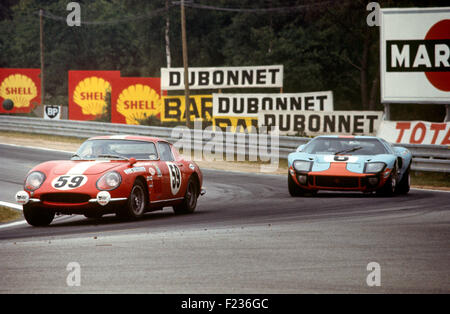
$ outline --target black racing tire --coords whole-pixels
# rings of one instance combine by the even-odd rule
[[[297,197],[302,196],[305,194],[305,190],[303,189],[299,186],[297,184],[292,178],[290,174],[288,172],[288,188],[289,194],[293,197]]]
[[[397,188],[398,183],[397,180],[397,167],[395,166],[390,175],[383,186],[375,192],[379,195],[382,196],[390,197],[395,195]]]
[[[121,218],[136,219],[141,218],[146,211],[148,203],[148,195],[146,187],[140,180],[136,180],[131,190],[130,195],[128,199],[125,207],[116,214]]]
[[[399,182],[397,186],[396,191],[397,194],[406,195],[410,190],[410,167],[408,167],[408,168],[405,172],[402,178]]]
[[[53,221],[55,214],[56,213],[52,211],[45,208],[35,206],[23,205],[23,211],[24,217],[28,224],[29,224],[33,226],[47,226]]]
[[[173,206],[173,209],[175,214],[189,214],[194,212],[197,204],[197,199],[199,195],[199,187],[197,182],[191,177],[188,182],[187,185],[185,195],[183,200],[180,204]]]

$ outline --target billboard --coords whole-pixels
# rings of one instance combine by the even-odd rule
[[[120,78],[120,71],[76,71],[72,70],[68,72],[69,82],[68,86],[69,90],[69,104],[68,113],[69,120],[93,120],[99,117],[107,111],[107,97],[110,97],[112,86],[112,81],[115,79]]]
[[[257,94],[213,94],[213,114],[216,118],[218,116],[241,117],[258,117],[258,112],[261,110],[287,111],[292,113],[300,111],[334,111],[333,99],[333,95],[332,91],[321,91],[319,92],[297,93]]]
[[[439,123],[420,121],[382,121],[378,131],[377,135],[392,143],[415,144],[450,145],[450,122],[445,122]]]
[[[450,103],[450,7],[444,8],[430,8],[382,9],[380,15],[381,26],[380,30],[381,102],[386,103],[441,103],[446,104]]]
[[[258,127],[265,126],[272,129],[276,129],[280,131],[280,135],[295,135],[300,134],[309,136],[326,135],[330,134],[339,135],[375,135],[381,122],[383,115],[383,111],[335,111],[331,112],[319,111],[309,111],[292,113],[292,112],[273,111],[260,111],[258,115]]]
[[[219,67],[197,68],[189,68],[189,89],[213,89],[236,88],[269,88],[274,87],[279,88],[283,87],[283,65],[270,65],[268,66],[255,66],[233,67]],[[161,68],[161,90],[182,90],[185,88],[184,81],[184,68]]]
[[[146,119],[153,117],[159,120],[161,113],[161,95],[160,86],[161,82],[159,78],[129,77],[123,78],[113,80],[113,87],[111,96],[111,122],[114,123],[139,124]]]
[[[41,90],[40,69],[4,68],[0,68],[0,113],[28,113],[32,111],[36,105],[41,104]]]
[[[181,122],[186,121],[185,112],[186,108],[185,101],[185,96],[162,96],[162,103],[163,107],[161,111],[161,122]],[[193,121],[197,119],[200,119],[204,121],[212,121],[212,95],[190,95],[189,99],[190,105],[190,121]]]

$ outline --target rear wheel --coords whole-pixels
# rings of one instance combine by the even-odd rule
[[[45,208],[38,207],[34,206],[32,207],[24,204],[23,208],[23,212],[25,220],[31,225],[34,226],[47,226],[53,221],[55,214],[55,213]]]
[[[185,195],[182,203],[178,205],[173,206],[173,209],[176,214],[184,214],[193,213],[195,210],[199,193],[199,189],[198,185],[195,180],[191,177],[188,182]]]

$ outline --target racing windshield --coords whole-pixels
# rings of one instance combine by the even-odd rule
[[[158,155],[155,144],[152,142],[129,140],[105,139],[98,139],[96,140],[89,140],[83,143],[78,150],[72,157],[73,160],[96,159],[128,159],[133,157],[138,160],[158,160]]]
[[[320,137],[313,140],[304,147],[303,152],[311,154],[333,154],[337,155],[341,154],[346,155],[366,155],[387,154],[389,153],[384,146],[380,141],[374,138],[328,138]]]

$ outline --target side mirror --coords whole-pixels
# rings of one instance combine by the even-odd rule
[[[296,152],[300,152],[303,151],[303,150],[305,146],[305,144],[301,144],[303,145],[298,146],[296,150]]]
[[[132,166],[138,161],[133,157],[132,156],[129,160],[130,167],[131,166]]]

